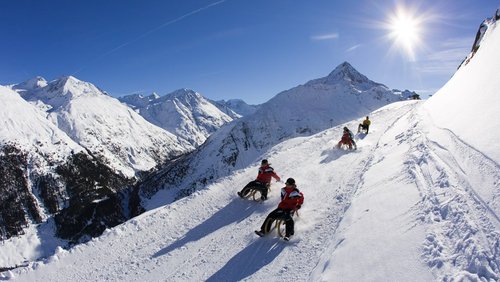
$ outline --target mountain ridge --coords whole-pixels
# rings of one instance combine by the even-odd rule
[[[134,95],[119,98],[120,101],[130,106],[148,121],[157,126],[175,134],[181,138],[186,140],[194,147],[201,145],[207,138],[211,134],[227,123],[231,122],[234,119],[221,111],[210,101],[194,90],[183,88],[174,91],[163,96],[153,94],[148,96]]]
[[[393,102],[403,100],[403,97],[386,87],[374,82],[361,81],[364,87],[371,84],[373,87],[361,92],[358,88],[345,83],[342,76],[338,83],[326,83],[324,79],[317,79],[277,94],[267,102],[260,105],[255,113],[237,120],[211,135],[203,145],[188,155],[182,157],[146,178],[140,185],[143,197],[147,199],[153,196],[158,191],[163,189],[167,190],[171,189],[178,192],[168,192],[169,197],[164,197],[164,204],[178,199],[188,195],[197,189],[202,182],[205,186],[213,180],[226,175],[232,171],[249,165],[253,162],[271,146],[288,139],[300,136],[308,136],[358,117],[361,117],[380,107]],[[352,66],[344,64],[335,69],[352,68]],[[187,173],[190,177],[188,181],[182,179]],[[356,84],[356,80],[351,81]]]

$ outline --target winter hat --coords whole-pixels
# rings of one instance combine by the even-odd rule
[[[292,178],[288,178],[285,183],[285,184],[294,185],[295,185],[295,180]]]
[[[268,164],[268,160],[267,159],[263,159],[261,162],[261,164]]]

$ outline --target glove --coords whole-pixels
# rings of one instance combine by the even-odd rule
[[[297,210],[301,208],[301,205],[297,205],[296,208]]]

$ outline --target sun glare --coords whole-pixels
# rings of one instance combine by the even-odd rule
[[[415,60],[415,51],[420,43],[421,24],[420,20],[416,17],[409,11],[399,7],[394,15],[389,18],[387,25],[389,32],[389,36],[396,46],[393,46],[399,48],[411,61]]]

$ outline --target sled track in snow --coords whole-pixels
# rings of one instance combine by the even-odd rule
[[[412,150],[409,154],[408,169],[414,176],[422,196],[422,210],[419,219],[427,225],[428,234],[425,240],[423,250],[423,257],[429,266],[435,270],[443,281],[469,279],[475,280],[483,279],[487,281],[500,279],[500,235],[499,230],[500,222],[497,212],[500,208],[496,202],[488,203],[482,197],[478,186],[490,185],[492,199],[499,199],[499,192],[498,165],[490,159],[459,139],[451,131],[430,126],[438,131],[438,134],[424,133],[420,126],[424,121],[416,112],[412,112],[409,120],[414,120],[414,124],[410,126],[414,136],[420,137],[412,141]],[[472,183],[468,180],[474,176],[482,183]]]
[[[323,238],[334,236],[335,240],[330,242],[330,246],[328,246],[322,250],[322,254],[318,257],[328,257],[341,245],[345,238],[335,236],[342,221],[351,205],[353,197],[363,188],[364,182],[364,175],[374,164],[376,160],[376,151],[380,149],[383,145],[381,140],[387,132],[391,130],[412,107],[407,105],[402,107],[397,111],[393,113],[394,120],[378,137],[374,146],[370,146],[370,152],[366,155],[362,155],[356,159],[357,167],[345,173],[336,191],[336,200],[334,207],[337,207],[331,210],[328,215],[328,224],[331,229],[326,229],[321,232]],[[308,278],[303,281],[311,281],[314,275],[315,271],[314,269],[318,269],[320,273],[323,266],[321,260],[314,263],[315,264]],[[376,120],[377,112],[371,114]],[[378,112],[384,112],[385,115],[388,110],[383,110]],[[351,172],[355,170],[355,174]],[[374,137],[374,134],[369,135]]]

